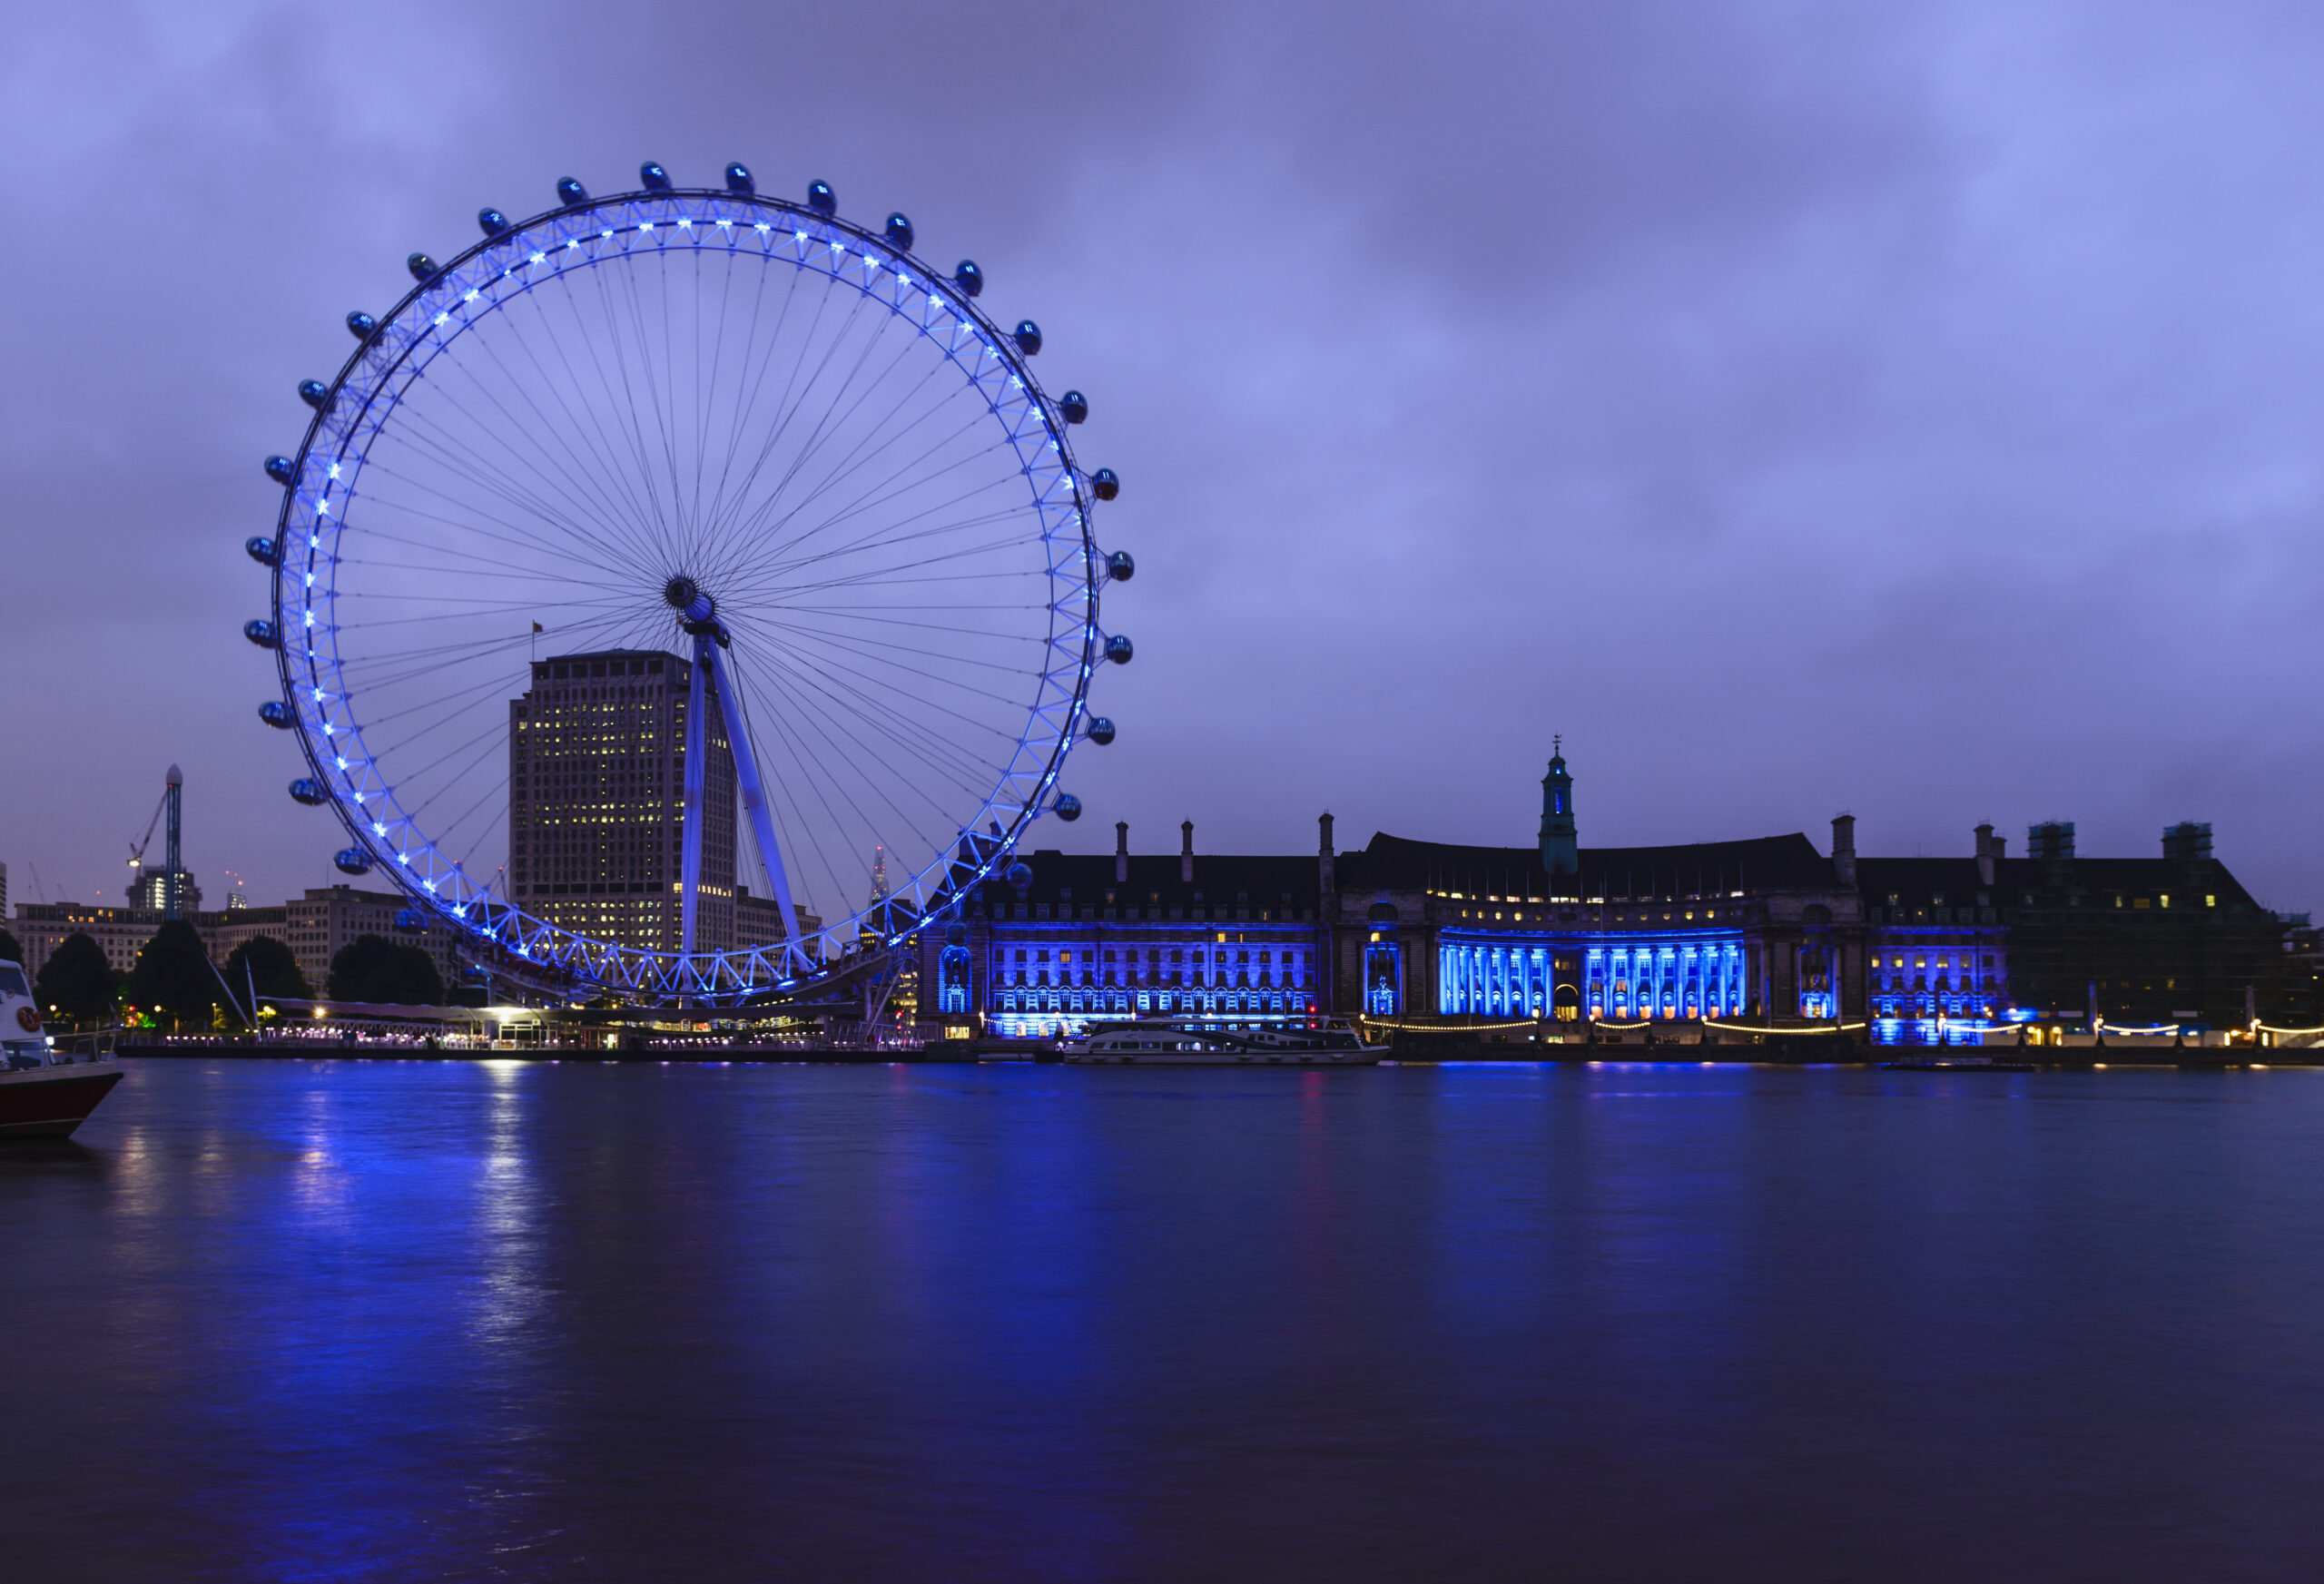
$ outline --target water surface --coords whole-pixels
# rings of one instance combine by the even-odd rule
[[[1335,1072],[214,1060],[139,1062],[73,1145],[0,1149],[0,1273],[9,1343],[0,1441],[0,1569],[12,1579],[2313,1579],[2324,1573],[2324,1071],[1956,1075],[1834,1068],[1467,1066]]]

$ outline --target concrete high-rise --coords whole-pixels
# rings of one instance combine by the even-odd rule
[[[526,911],[584,936],[644,949],[675,950],[681,947],[684,760],[692,663],[669,653],[610,650],[557,656],[533,664],[531,690],[510,703],[508,890]],[[704,819],[694,947],[723,951],[735,946],[737,783],[731,744],[714,697],[704,721]]]

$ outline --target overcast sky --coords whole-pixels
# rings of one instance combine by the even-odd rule
[[[336,824],[285,797],[298,750],[255,720],[271,668],[237,631],[267,600],[241,539],[271,529],[279,497],[259,466],[303,430],[297,380],[330,375],[350,349],[340,316],[400,296],[407,252],[465,247],[479,204],[535,213],[563,174],[618,191],[647,157],[695,183],[741,158],[780,196],[826,178],[852,218],[909,212],[930,258],[977,257],[994,318],[1041,321],[1045,382],[1090,393],[1082,460],[1123,475],[1102,536],[1140,566],[1105,609],[1138,656],[1098,678],[1118,741],[1077,751],[1066,780],[1089,811],[1067,845],[1172,849],[1189,817],[1206,851],[1309,851],[1326,807],[1348,846],[1377,829],[1447,841],[1530,843],[1551,733],[1565,733],[1585,845],[1811,832],[1852,811],[1864,851],[1967,854],[1974,823],[2075,819],[2083,852],[2154,854],[2167,822],[2213,821],[2221,855],[2271,906],[2324,905],[2318,653],[2324,591],[2324,14],[2312,4],[1529,4],[1513,5],[908,4],[114,4],[5,7],[0,56],[12,200],[0,421],[0,848],[12,894],[115,902],[169,763],[185,767],[187,858],[213,906],[232,870],[260,904],[331,879]]]

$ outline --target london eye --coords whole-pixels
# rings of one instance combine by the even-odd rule
[[[567,177],[553,208],[523,221],[484,209],[478,242],[445,262],[411,254],[412,290],[382,315],[350,314],[355,349],[335,378],[299,386],[313,414],[297,452],[265,463],[284,493],[275,531],[246,546],[271,575],[271,610],[244,631],[275,656],[281,690],[259,713],[300,740],[309,767],[290,795],[335,811],[346,831],[340,871],[391,877],[418,913],[455,930],[472,959],[523,978],[644,1001],[727,1004],[797,991],[863,947],[896,946],[1009,860],[1032,821],[1080,812],[1059,777],[1076,741],[1111,742],[1113,723],[1089,712],[1092,674],[1133,649],[1099,625],[1100,590],[1135,571],[1128,554],[1099,549],[1093,517],[1118,481],[1077,463],[1069,435],[1090,411],[1078,391],[1049,396],[1031,371],[1042,332],[986,318],[979,266],[931,267],[901,212],[874,230],[845,221],[821,181],[797,203],[763,195],[740,163],[718,188],[683,188],[649,162],[636,190],[598,198]]]

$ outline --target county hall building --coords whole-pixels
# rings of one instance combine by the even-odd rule
[[[1362,850],[1336,852],[1327,813],[1313,857],[1197,853],[1189,822],[1175,856],[1132,854],[1123,824],[1111,857],[1038,851],[958,901],[950,920],[921,937],[922,1018],[1000,1037],[1051,1038],[1106,1018],[1161,1016],[1248,1026],[1355,1017],[1411,1028],[1524,1023],[1579,1038],[1579,1025],[1738,1023],[1776,1029],[1862,1023],[1882,1042],[1920,1042],[2039,1017],[2131,1027],[2240,1028],[2283,1009],[2285,921],[2258,905],[2211,853],[2208,825],[2172,826],[2156,859],[2077,859],[2071,823],[2034,826],[2027,858],[2007,858],[2004,839],[1981,825],[1961,858],[1859,857],[1850,816],[1835,819],[1827,851],[1798,833],[1714,842],[1615,849],[1580,845],[1570,769],[1560,753],[1544,777],[1539,840],[1525,848],[1475,847],[1375,834]]]

